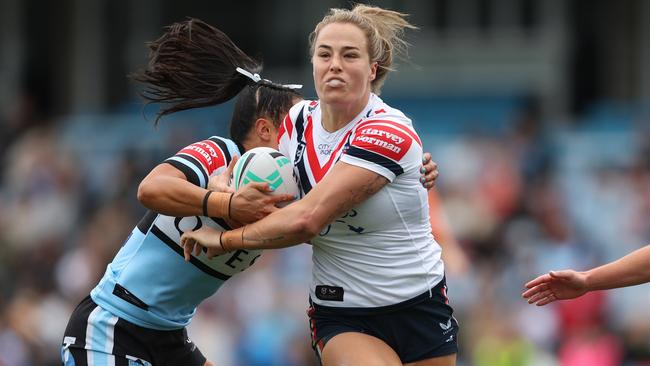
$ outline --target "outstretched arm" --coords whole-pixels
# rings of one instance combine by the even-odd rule
[[[602,290],[636,285],[650,281],[650,245],[635,251],[615,261],[584,272],[578,272],[573,270],[553,271],[538,277],[525,285],[528,290],[523,293],[523,297],[527,299],[530,304],[545,305],[557,300],[570,299],[581,296],[589,291]]]
[[[323,227],[373,195],[388,183],[387,179],[380,175],[369,170],[351,165],[340,161],[334,167],[303,199],[293,203],[279,211],[273,213],[259,221],[241,228],[221,234],[213,229],[205,228],[196,231],[184,233],[181,240],[187,259],[193,250],[197,252],[203,247],[207,248],[209,256],[219,255],[227,251],[242,249],[271,249],[285,247],[302,243],[317,235]]]

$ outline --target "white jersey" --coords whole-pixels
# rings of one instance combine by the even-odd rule
[[[316,101],[304,101],[294,106],[281,125],[279,135],[279,150],[292,160],[304,196],[327,174],[338,161],[370,170],[388,179],[389,183],[374,195],[322,229],[321,233],[312,239],[313,249],[313,281],[310,289],[312,301],[320,305],[341,308],[373,308],[398,304],[428,291],[442,279],[444,270],[440,256],[441,249],[432,236],[428,211],[427,193],[419,181],[422,161],[422,146],[410,120],[402,112],[387,105],[377,95],[371,94],[368,104],[358,116],[340,130],[329,134],[322,126],[320,104]]]

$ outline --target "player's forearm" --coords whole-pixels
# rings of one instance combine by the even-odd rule
[[[169,176],[160,175],[144,180],[140,185],[138,191],[138,200],[146,207],[154,211],[165,215],[182,217],[187,216],[199,216],[203,215],[203,202],[208,191],[189,182],[180,178]],[[207,210],[210,216],[219,217],[226,217],[227,213],[222,209],[219,201],[228,200],[230,195],[229,193],[214,192],[208,197]],[[224,195],[228,197],[220,197]]]
[[[318,225],[314,220],[310,220],[310,215],[299,201],[287,207],[273,213],[261,220],[238,229],[226,232],[222,235],[222,241],[226,250],[230,251],[242,249],[244,250],[263,249],[275,249],[287,247],[299,244],[307,241],[316,235],[319,231]]]
[[[586,272],[587,278],[587,287],[590,291],[601,290],[623,287],[636,285],[650,281],[650,246],[646,246],[615,261],[590,270]]]
[[[305,242],[317,235],[327,225],[355,206],[372,196],[389,182],[386,178],[368,170],[350,165],[339,161],[329,174],[304,197],[300,200],[252,224],[236,230],[224,233],[222,239],[226,250],[230,251],[236,249],[271,249],[285,247]]]

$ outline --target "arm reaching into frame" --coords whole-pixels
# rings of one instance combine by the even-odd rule
[[[524,286],[528,289],[521,295],[531,304],[542,306],[558,300],[572,299],[581,296],[590,291],[604,290],[630,286],[650,282],[650,244],[629,254],[617,260],[583,272],[572,270],[553,271],[535,278]]]

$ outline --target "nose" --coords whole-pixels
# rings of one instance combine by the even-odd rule
[[[331,72],[340,72],[341,70],[340,62],[338,57],[332,57],[330,64],[329,69]]]

